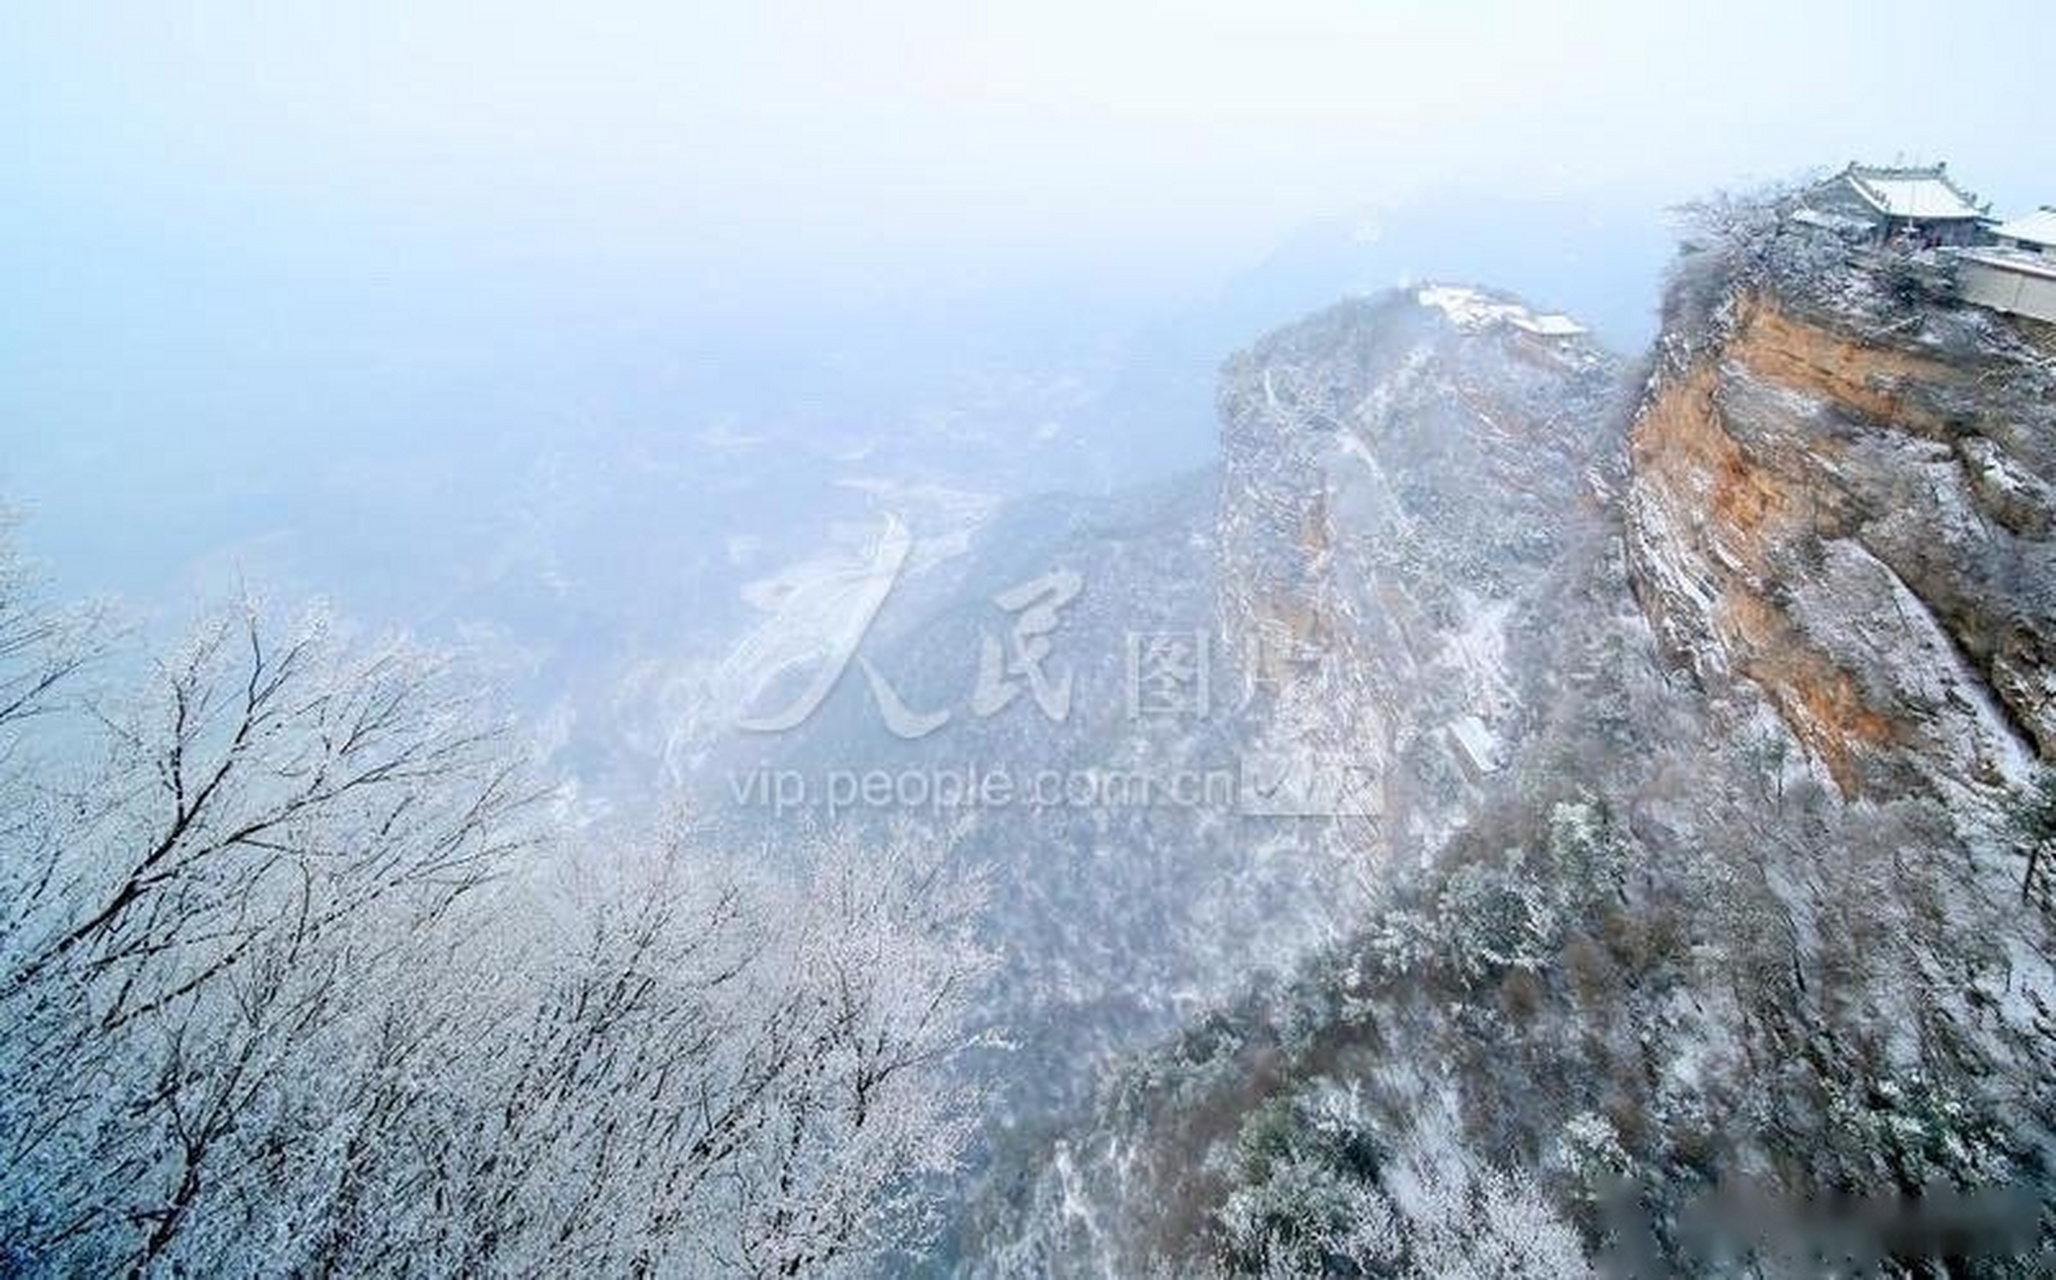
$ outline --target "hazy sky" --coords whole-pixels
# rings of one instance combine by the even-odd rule
[[[613,430],[696,432],[721,413],[762,408],[808,373],[897,364],[872,380],[916,388],[1028,344],[1104,343],[1181,291],[1200,295],[1257,262],[1307,220],[1410,206],[1399,227],[1482,193],[1455,243],[1500,239],[1480,261],[1507,263],[1578,218],[1597,280],[1617,225],[1699,192],[1866,158],[1941,157],[2005,211],[2056,200],[2056,3],[1596,4],[1041,0],[1015,4],[751,0],[714,4],[157,3],[0,3],[0,496],[39,507],[38,540],[119,567],[247,536],[299,502],[294,485],[426,471],[395,449],[438,445],[519,453],[521,439],[586,442]],[[1654,230],[1644,222],[1625,290],[1654,306]],[[1223,352],[1282,315],[1218,336]],[[1519,207],[1560,205],[1523,232]],[[987,342],[951,370],[951,342]],[[848,400],[848,377],[818,392]]]
[[[11,4],[0,22],[0,113],[9,122],[4,171],[9,239],[76,250],[78,234],[160,237],[200,249],[332,241],[325,252],[412,267],[478,252],[643,265],[748,252],[761,268],[826,269],[853,256],[930,255],[953,244],[1030,259],[1052,246],[1128,259],[1218,245],[1259,247],[1303,218],[1452,185],[1655,199],[1856,157],[1942,156],[2005,208],[2056,200],[2056,97],[2049,82],[2056,7],[2041,0],[1994,3],[1408,3],[1037,0],[1033,3],[424,4]]]

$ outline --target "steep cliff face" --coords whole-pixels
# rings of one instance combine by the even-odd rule
[[[1659,368],[1631,431],[1630,557],[1638,592],[1671,652],[1713,688],[1733,676],[1760,686],[1793,733],[1846,796],[1886,794],[1920,782],[1979,788],[2019,781],[2035,757],[2056,750],[2056,617],[2050,515],[2056,508],[2056,385],[2047,358],[1994,317],[1908,292],[1889,295],[1875,272],[1833,263],[1804,284],[1746,277],[1716,281],[1718,303],[1698,322],[1672,307]]]
[[[1252,732],[1365,761],[1378,786],[1375,821],[1346,829],[1339,851],[1377,867],[1360,928],[1279,984],[1260,984],[1114,1075],[1094,1106],[995,1178],[969,1239],[992,1274],[1586,1274],[1601,1249],[1653,1257],[1682,1274],[1728,1274],[1692,1251],[1709,1199],[1744,1180],[1785,1203],[2010,1184],[2045,1200],[2056,1139],[2056,919],[2046,889],[2024,902],[2020,856],[1993,808],[2056,744],[2051,678],[2056,401],[2047,354],[2002,323],[1828,246],[1801,243],[1782,261],[1772,218],[1711,260],[1688,258],[1670,298],[1654,374],[1640,396],[1609,396],[1614,364],[1561,323],[1476,291],[1432,290],[1343,305],[1270,337],[1228,365],[1221,396],[1226,454],[1217,531],[1219,626],[1253,697]],[[1715,1246],[1782,1274],[1787,1222],[1745,1216]],[[2042,1263],[1967,1274],[2049,1274],[2056,1219],[2044,1218]]]
[[[1248,687],[1271,708],[1269,737],[1363,780],[1364,793],[1343,800],[1376,821],[1383,851],[1407,855],[1431,851],[1520,748],[1556,674],[1544,659],[1565,563],[1604,532],[1604,510],[1617,483],[1618,432],[1609,423],[1619,364],[1567,317],[1538,314],[1513,299],[1458,287],[1431,287],[1346,302],[1268,337],[1227,364],[1220,395],[1224,457],[1219,526],[1220,627]]]

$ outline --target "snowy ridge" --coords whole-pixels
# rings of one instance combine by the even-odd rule
[[[1537,336],[1566,337],[1586,334],[1586,328],[1571,317],[1558,313],[1536,313],[1520,303],[1496,299],[1476,289],[1462,286],[1428,286],[1417,290],[1414,296],[1419,305],[1439,310],[1460,327],[1474,330],[1505,323]]]

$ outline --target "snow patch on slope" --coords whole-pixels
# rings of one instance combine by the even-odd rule
[[[1416,291],[1416,300],[1420,305],[1440,310],[1454,323],[1465,330],[1478,330],[1503,322],[1539,336],[1562,337],[1582,335],[1587,330],[1569,316],[1558,313],[1537,313],[1517,303],[1498,300],[1477,290],[1460,286],[1427,286]]]

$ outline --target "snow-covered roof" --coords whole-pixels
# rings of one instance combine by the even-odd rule
[[[1997,228],[1994,234],[2003,239],[2022,241],[2043,246],[2056,247],[2056,207],[2046,206],[2034,212],[2009,221]]]
[[[1871,168],[1852,164],[1841,176],[1864,201],[1884,216],[1928,220],[1978,219],[1982,214],[1969,197],[1949,180],[1943,167],[1939,165],[1929,168]]]

